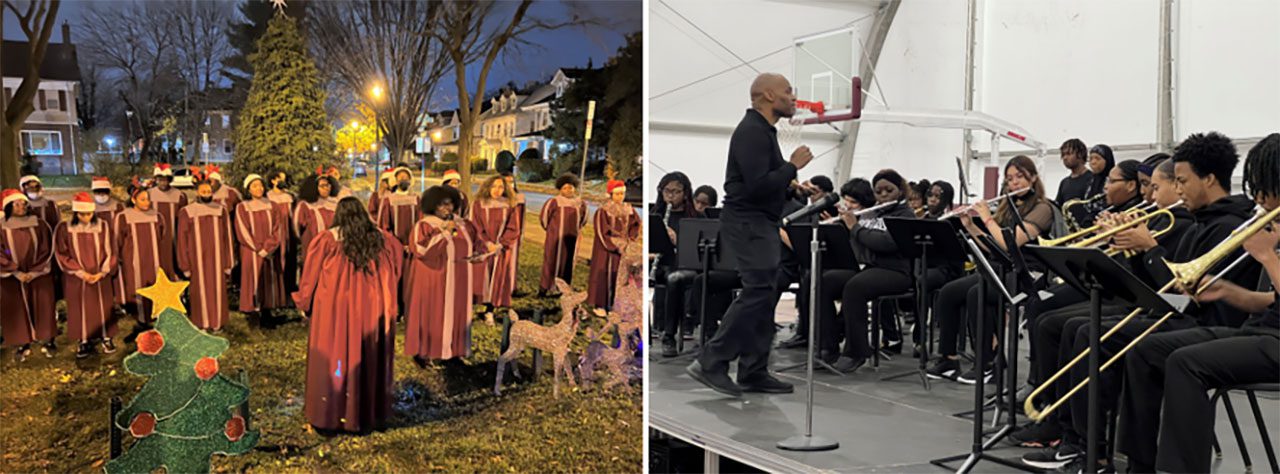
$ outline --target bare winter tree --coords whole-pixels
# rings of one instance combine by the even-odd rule
[[[357,97],[375,111],[380,123],[383,141],[393,161],[398,161],[400,154],[409,149],[413,139],[418,132],[419,118],[426,113],[432,95],[440,78],[448,72],[449,58],[441,52],[442,46],[431,33],[439,21],[443,4],[437,0],[425,2],[409,0],[364,0],[352,2],[316,2],[310,5],[305,21],[309,31],[324,33],[310,36],[319,68],[329,75],[329,79],[349,97]],[[372,97],[370,91],[375,85],[383,91],[381,98]]]
[[[154,134],[163,128],[162,121],[176,100],[181,97],[183,82],[178,70],[175,34],[166,27],[164,20],[173,14],[172,4],[149,2],[133,3],[104,2],[93,4],[82,16],[87,38],[80,42],[84,60],[92,62],[103,69],[105,77],[116,82],[114,94],[133,115],[128,121],[133,133],[129,141],[143,138],[143,155],[152,150]]]
[[[18,19],[18,23],[27,40],[28,46],[26,68],[22,81],[9,102],[9,106],[2,110],[3,120],[0,135],[4,144],[0,148],[0,188],[17,188],[20,170],[20,132],[26,120],[34,110],[33,100],[37,93],[40,80],[39,71],[43,62],[49,39],[54,28],[60,4],[60,0],[3,0],[3,9],[10,9]]]
[[[447,1],[437,33],[454,67],[454,79],[459,105],[459,166],[464,189],[470,189],[471,159],[475,153],[473,137],[481,116],[487,79],[494,64],[508,47],[530,44],[522,39],[527,33],[538,30],[550,30],[573,26],[586,26],[600,23],[598,19],[580,16],[576,11],[566,19],[539,18],[528,13],[533,0],[522,0],[518,3],[485,0],[481,1]],[[473,87],[468,87],[468,67],[478,64]],[[581,6],[569,4],[575,10],[581,11]]]
[[[177,71],[184,84],[182,101],[174,111],[180,117],[178,121],[183,142],[189,144],[185,150],[188,158],[194,160],[200,149],[197,145],[204,130],[205,118],[208,111],[226,107],[227,95],[218,93],[219,85],[223,81],[222,70],[222,61],[234,51],[228,39],[226,29],[231,22],[231,14],[226,5],[206,0],[171,4],[172,13],[162,18],[164,28],[172,34],[177,63]]]

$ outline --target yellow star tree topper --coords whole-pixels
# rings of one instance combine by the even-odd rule
[[[153,304],[152,311],[152,316],[157,317],[167,309],[171,308],[186,315],[187,311],[181,300],[181,296],[190,283],[186,281],[170,281],[163,269],[158,269],[157,280],[152,286],[138,289],[137,293],[151,300]]]

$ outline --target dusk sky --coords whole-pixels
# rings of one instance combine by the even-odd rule
[[[606,22],[608,26],[578,27],[552,31],[540,31],[529,33],[526,38],[535,47],[523,47],[519,54],[508,54],[497,61],[487,81],[487,88],[492,89],[512,80],[520,84],[532,80],[547,80],[556,69],[562,67],[585,67],[589,58],[595,66],[601,65],[625,43],[625,35],[642,29],[642,3],[638,0],[609,0],[603,1],[574,2],[574,7],[583,9]],[[81,14],[92,2],[80,0],[66,0],[60,8],[58,24],[65,20],[72,24],[72,36],[75,40]],[[571,7],[558,1],[539,1],[530,10],[530,14],[545,18],[566,17]],[[451,107],[456,104],[451,75],[440,82],[440,92],[432,108]],[[5,9],[3,39],[10,40],[26,40],[13,14]],[[237,12],[238,1],[222,0],[226,7]],[[61,42],[61,31],[56,29],[51,38],[52,42]],[[477,75],[469,72],[469,79]]]

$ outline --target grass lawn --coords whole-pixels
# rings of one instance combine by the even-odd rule
[[[550,359],[544,357],[544,371],[535,383],[529,383],[531,350],[521,360],[524,382],[507,376],[502,398],[492,394],[501,326],[473,325],[473,357],[462,363],[437,363],[422,370],[403,354],[403,324],[398,334],[393,413],[388,431],[362,436],[323,437],[310,429],[303,414],[307,325],[297,320],[273,330],[250,328],[242,314],[234,313],[222,334],[232,345],[220,359],[221,367],[234,377],[236,370],[247,370],[251,385],[252,428],[262,430],[262,439],[252,452],[238,457],[213,456],[215,471],[296,472],[639,472],[642,468],[642,390],[638,386],[631,394],[563,389],[559,400],[552,398]],[[124,372],[121,361],[134,345],[119,343],[117,353],[75,360],[73,344],[61,336],[57,357],[47,360],[37,351],[24,363],[16,365],[9,350],[0,354],[0,439],[0,472],[83,472],[99,470],[108,457],[108,399],[120,395],[126,402],[138,392],[145,379]],[[519,288],[530,295],[516,299],[517,309],[558,307],[555,300],[536,298],[537,276],[540,272],[543,234],[531,213],[519,261]],[[585,287],[591,227],[587,228],[579,250],[574,286]],[[574,346],[581,349],[587,342],[581,332]],[[121,324],[121,334],[127,334],[132,323]]]

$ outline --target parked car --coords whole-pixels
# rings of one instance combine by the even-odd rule
[[[638,206],[642,204],[643,200],[643,176],[637,176],[625,181],[626,191],[624,201],[626,203]]]

